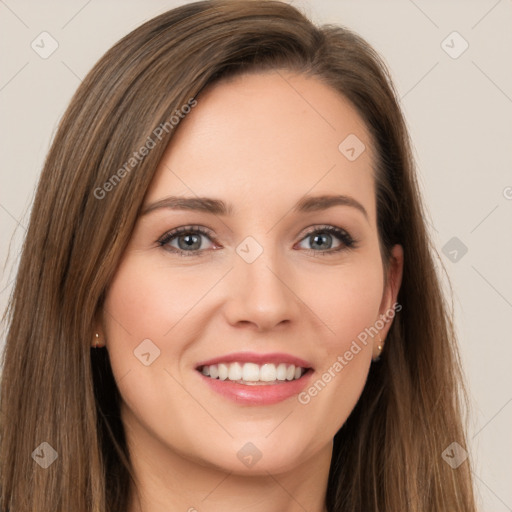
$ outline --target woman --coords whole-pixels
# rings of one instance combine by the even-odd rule
[[[60,124],[40,180],[10,308],[2,381],[1,472],[2,510],[64,510],[150,512],[163,510],[368,511],[475,511],[469,462],[463,458],[465,440],[460,402],[461,379],[453,329],[433,261],[405,125],[388,73],[375,51],[357,35],[339,26],[317,27],[285,2],[258,1],[200,1],[166,12],[130,33],[105,54],[81,84]]]

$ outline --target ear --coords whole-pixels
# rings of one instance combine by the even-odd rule
[[[387,269],[386,282],[380,307],[379,308],[379,319],[385,324],[380,331],[380,340],[374,338],[373,357],[375,358],[379,356],[380,352],[378,345],[384,346],[384,342],[391,326],[394,316],[394,311],[402,309],[395,306],[402,281],[404,260],[403,255],[403,247],[397,243],[392,249],[389,264]]]

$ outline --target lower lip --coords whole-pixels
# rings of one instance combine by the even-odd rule
[[[305,388],[311,377],[313,370],[309,369],[300,379],[289,381],[278,381],[278,384],[249,385],[241,384],[227,380],[213,379],[198,372],[203,381],[213,390],[223,396],[239,404],[254,405],[268,405],[278,403],[298,394]]]

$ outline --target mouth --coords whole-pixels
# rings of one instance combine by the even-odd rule
[[[305,387],[314,371],[311,365],[306,361],[287,354],[270,354],[236,353],[206,361],[198,364],[195,369],[202,381],[213,391],[239,404],[252,405],[268,405],[283,401],[301,392]]]
[[[297,381],[310,369],[292,364],[280,363],[276,364],[272,363],[259,364],[250,362],[241,363],[241,362],[226,363],[207,365],[202,365],[198,369],[203,375],[211,379],[216,379],[222,381],[229,381],[244,385],[276,385],[290,381]]]

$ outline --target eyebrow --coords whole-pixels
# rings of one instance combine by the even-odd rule
[[[170,196],[149,204],[143,207],[140,215],[143,216],[160,209],[187,210],[200,211],[217,215],[226,215],[228,216],[233,214],[233,206],[226,203],[222,200],[204,197],[186,197]],[[344,195],[322,195],[320,196],[305,196],[297,202],[293,209],[294,212],[301,213],[324,210],[336,206],[348,206],[356,209],[362,213],[368,221],[368,213],[362,204],[352,197]]]

